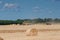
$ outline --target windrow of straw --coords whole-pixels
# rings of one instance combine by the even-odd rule
[[[22,32],[26,32],[26,30],[0,30],[0,33],[11,33]],[[37,28],[38,32],[42,32],[51,31],[60,31],[60,29],[38,29]]]

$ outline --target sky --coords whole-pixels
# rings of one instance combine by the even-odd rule
[[[0,0],[0,20],[10,20],[23,19],[27,19],[40,18],[60,18],[60,0]]]

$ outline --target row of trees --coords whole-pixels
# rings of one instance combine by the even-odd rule
[[[33,23],[33,24],[36,23],[44,23],[49,22],[60,23],[60,19],[56,18],[57,19],[48,18],[40,19],[42,18],[37,18],[35,19],[23,19],[11,20],[0,20],[0,25],[5,25],[16,24],[20,24],[20,25],[24,23],[24,22]]]
[[[0,25],[5,25],[16,24],[22,24],[23,22],[24,21],[19,19],[17,20],[0,20]]]

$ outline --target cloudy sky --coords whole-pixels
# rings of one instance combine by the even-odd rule
[[[5,19],[11,20],[20,19],[24,19],[37,18],[60,18],[60,0],[0,0],[0,19],[3,19],[7,20]]]

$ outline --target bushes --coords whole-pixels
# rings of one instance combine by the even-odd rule
[[[9,20],[0,20],[0,25],[5,25],[16,24],[22,24],[23,22],[23,20],[15,20],[17,21]]]
[[[23,19],[11,20],[0,20],[0,25],[5,25],[16,24],[20,24],[20,25],[24,23],[24,22],[27,23],[33,24],[40,23],[45,23],[49,22],[52,23],[52,22],[56,23],[60,23],[60,19],[56,18],[57,19],[48,18],[40,19],[42,18],[38,18],[34,19],[25,19],[21,20]]]

